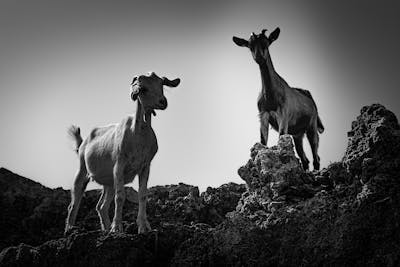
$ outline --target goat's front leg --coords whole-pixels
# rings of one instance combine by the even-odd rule
[[[126,195],[125,193],[124,182],[123,171],[125,164],[124,162],[118,161],[117,161],[114,167],[113,173],[114,175],[114,180],[115,198],[114,196],[115,202],[115,209],[113,221],[111,225],[111,229],[110,232],[123,232],[122,221],[122,210]]]
[[[139,175],[139,190],[138,194],[139,200],[139,208],[137,220],[138,229],[138,233],[144,233],[151,230],[150,224],[149,223],[147,219],[146,209],[147,195],[147,187],[148,179],[149,175],[150,165],[147,165]]]
[[[279,136],[283,135],[288,134],[288,120],[287,116],[283,116],[279,122]]]

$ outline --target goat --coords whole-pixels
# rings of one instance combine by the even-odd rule
[[[76,149],[79,159],[79,166],[71,193],[71,202],[68,208],[68,215],[66,221],[65,234],[69,231],[74,225],[82,196],[90,178],[103,186],[101,196],[96,206],[96,210],[100,218],[101,229],[104,231],[123,232],[122,221],[122,210],[125,199],[125,191],[124,184],[131,183],[137,174],[139,178],[139,209],[137,218],[138,232],[143,233],[151,229],[146,213],[147,191],[147,185],[149,174],[150,164],[158,149],[157,139],[151,125],[151,115],[155,115],[155,109],[162,110],[167,109],[167,101],[163,91],[163,85],[174,87],[179,85],[181,79],[170,80],[165,77],[161,78],[153,72],[146,75],[135,76],[131,84],[131,99],[137,102],[136,115],[125,118],[120,123],[102,127],[94,128],[84,142],[81,136],[79,127],[73,125],[69,129],[69,133],[76,143]],[[115,203],[115,208],[113,220],[111,225],[108,211],[113,198]]]
[[[277,28],[267,37],[265,34],[266,30],[262,30],[261,34],[255,35],[253,32],[248,40],[233,36],[233,41],[236,45],[249,48],[252,54],[253,58],[259,66],[261,74],[262,84],[262,90],[258,98],[258,107],[261,127],[260,128],[261,143],[267,146],[269,124],[280,133],[278,135],[288,134],[292,135],[295,143],[296,150],[302,162],[303,168],[307,171],[309,162],[303,150],[303,137],[305,132],[310,143],[313,155],[313,165],[315,170],[319,170],[320,166],[320,158],[318,154],[319,138],[318,133],[324,132],[324,127],[319,117],[316,105],[309,91],[302,89],[290,87],[286,82],[275,70],[273,66],[269,51],[269,47],[278,37],[281,29]]]

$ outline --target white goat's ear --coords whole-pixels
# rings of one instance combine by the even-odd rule
[[[163,79],[163,85],[165,85],[171,87],[175,87],[179,85],[180,84],[180,80],[179,78],[172,80],[172,81],[165,77],[161,78]]]
[[[232,39],[235,44],[241,47],[249,47],[249,42],[247,40],[233,36],[233,38]]]

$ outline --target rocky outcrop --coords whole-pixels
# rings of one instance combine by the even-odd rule
[[[282,136],[276,146],[269,148],[257,144],[252,147],[249,161],[238,172],[247,185],[226,184],[218,188],[210,188],[200,194],[197,187],[183,184],[150,188],[148,211],[152,226],[158,231],[139,235],[134,223],[136,203],[130,203],[134,207],[124,214],[126,234],[104,234],[99,231],[90,231],[90,218],[68,237],[52,240],[37,246],[21,245],[4,249],[0,255],[0,266],[71,266],[124,266],[128,265],[177,266],[400,266],[400,260],[400,128],[395,115],[380,105],[375,104],[362,109],[349,134],[349,142],[343,160],[332,164],[318,172],[304,172],[299,161],[295,156],[291,136]],[[54,208],[44,202],[39,209],[45,215]]]
[[[248,190],[243,195],[238,204],[237,209],[238,212],[248,217],[252,220],[260,224],[264,224],[275,218],[274,213],[278,207],[283,206],[286,202],[298,201],[307,198],[312,197],[316,191],[313,187],[313,176],[309,173],[304,172],[299,159],[295,156],[292,139],[290,135],[283,135],[279,140],[278,145],[268,148],[259,143],[255,144],[251,150],[251,157],[247,164],[238,170],[240,177],[246,182]]]
[[[399,178],[400,158],[400,128],[396,116],[390,111],[381,105],[375,104],[373,105],[364,107],[361,112],[356,121],[353,121],[351,131],[347,134],[350,136],[343,162],[351,174],[360,178],[363,183],[368,183],[372,178],[377,182],[383,179],[386,183],[389,178]]]
[[[317,173],[304,173],[294,155],[290,137],[282,136],[277,146],[269,148],[257,144],[252,148],[250,161],[239,169],[239,173],[249,187],[240,200],[235,212],[228,213],[228,219],[206,235],[191,239],[183,243],[175,254],[173,262],[178,266],[198,265],[216,266],[220,265],[235,266],[400,266],[400,172],[399,127],[396,117],[381,105],[373,105],[362,108],[360,116],[352,124],[348,147],[342,161],[334,163]]]
[[[156,231],[143,235],[125,233],[123,234],[105,234],[100,231],[89,231],[75,232],[67,237],[49,241],[39,246],[35,247],[24,244],[15,247],[11,247],[3,250],[0,255],[0,260],[1,266],[35,266],[40,267],[67,266],[164,266],[169,265],[175,251],[180,244],[188,238],[202,233],[204,230],[195,226],[191,226],[164,224]]]
[[[35,246],[52,239],[63,237],[67,209],[70,199],[70,192],[61,188],[53,189],[48,188],[1,167],[0,172],[0,229],[8,229],[0,231],[0,250],[8,246],[16,245],[22,242]],[[169,223],[187,225],[202,223],[213,226],[222,222],[227,212],[234,210],[241,195],[245,190],[245,186],[232,183],[226,184],[218,188],[208,188],[206,192],[200,194],[198,187],[181,183],[177,185],[157,186],[149,188],[148,203],[147,208],[149,221],[153,227],[158,228],[164,223]],[[95,210],[95,206],[100,196],[100,190],[90,190],[84,194],[78,214],[77,221],[77,228],[81,231],[91,231],[98,230],[100,226],[98,216]],[[137,198],[137,193],[134,189],[126,187],[127,199],[124,206],[123,218],[126,231],[133,233],[137,231],[136,224],[130,223],[136,221],[138,209]],[[114,208],[110,207],[110,217]]]

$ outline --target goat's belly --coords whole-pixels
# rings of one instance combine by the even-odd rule
[[[85,161],[87,172],[88,177],[94,181],[102,185],[108,185],[113,186],[113,163],[110,156],[103,155],[99,155],[95,153],[86,153],[85,157]]]
[[[96,175],[89,175],[90,178],[97,183],[101,185],[112,186],[114,185],[113,177],[112,173],[111,175],[102,176]]]

